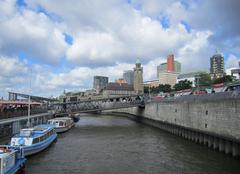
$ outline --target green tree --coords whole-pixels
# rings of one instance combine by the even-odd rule
[[[216,78],[218,79],[213,80],[213,84],[224,83],[228,83],[233,81],[233,77],[229,75],[227,75],[225,76],[220,78]]]
[[[148,94],[149,92],[149,87],[145,86],[144,87],[144,94]],[[151,89],[150,90],[151,92]]]
[[[196,84],[200,86],[208,86],[212,84],[212,82],[210,74],[206,73],[200,73],[197,79]]]
[[[173,88],[177,91],[186,89],[190,89],[192,86],[192,82],[187,80],[182,80],[184,81],[180,81],[176,84],[175,84]]]

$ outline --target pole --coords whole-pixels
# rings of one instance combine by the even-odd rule
[[[28,115],[27,126],[29,129],[30,125],[30,95],[29,93],[28,100]]]
[[[31,103],[30,105],[31,100],[30,102],[31,95],[30,97],[31,91],[31,83],[32,69],[30,69],[30,74],[29,85],[29,89],[28,102],[28,113],[27,126],[29,129],[30,125],[30,111]]]
[[[149,88],[148,93],[149,91],[149,98],[150,96],[150,85],[149,83]]]

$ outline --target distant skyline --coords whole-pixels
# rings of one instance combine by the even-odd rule
[[[31,79],[32,94],[44,96],[57,96],[62,93],[64,89],[68,91],[84,90],[92,87],[94,75],[108,76],[110,81],[120,78],[125,70],[132,70],[136,61],[139,57],[143,66],[143,75],[144,81],[156,79],[157,65],[166,61],[167,55],[174,54],[176,60],[182,63],[182,72],[187,72],[201,70],[210,70],[210,57],[218,51],[222,53],[225,59],[225,68],[237,67],[240,59],[240,34],[239,13],[240,1],[236,0],[178,0],[81,0],[77,1],[71,0],[60,1],[54,0],[40,0],[36,1],[28,0],[0,0],[0,96],[7,97],[7,91],[14,91],[28,93]]]

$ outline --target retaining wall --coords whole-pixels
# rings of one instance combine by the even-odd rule
[[[114,110],[114,112],[125,113],[135,115],[138,120],[143,122],[160,128],[172,133],[193,141],[206,145],[211,148],[236,156],[240,156],[240,95],[237,93],[221,93],[217,94],[211,94],[196,96],[186,96],[175,99],[167,99],[156,101],[150,101],[145,104],[145,109],[136,107],[134,108],[129,108]]]

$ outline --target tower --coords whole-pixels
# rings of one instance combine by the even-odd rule
[[[134,91],[138,93],[139,94],[143,93],[144,90],[143,85],[143,67],[141,67],[141,64],[139,59],[137,59],[134,70]]]
[[[217,53],[213,55],[210,59],[210,68],[211,78],[214,79],[222,77],[225,75],[224,62],[224,58],[221,54],[217,52]]]

